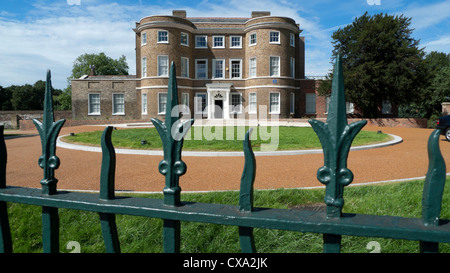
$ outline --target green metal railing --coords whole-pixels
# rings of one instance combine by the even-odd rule
[[[253,207],[253,186],[256,170],[256,163],[250,141],[251,128],[247,133],[243,145],[245,161],[241,182],[238,206],[206,203],[184,202],[180,199],[181,190],[178,179],[186,172],[187,167],[181,158],[184,137],[194,120],[181,120],[177,111],[178,99],[175,66],[171,66],[165,122],[155,119],[151,119],[163,141],[164,157],[158,167],[160,173],[165,176],[164,199],[158,199],[135,197],[126,197],[116,198],[114,194],[115,163],[115,151],[111,141],[112,127],[106,127],[101,139],[102,153],[100,188],[100,194],[73,192],[57,192],[55,171],[59,166],[59,160],[55,153],[56,139],[65,120],[54,122],[50,76],[50,71],[47,76],[43,122],[33,120],[41,136],[42,152],[38,162],[44,173],[41,183],[42,189],[18,187],[7,187],[6,182],[7,151],[3,135],[3,127],[0,127],[0,252],[12,252],[13,248],[6,203],[13,202],[42,206],[43,251],[47,253],[52,252],[59,252],[59,227],[58,208],[64,208],[98,212],[107,253],[121,252],[115,220],[115,214],[151,217],[163,219],[164,252],[180,252],[180,221],[188,221],[237,226],[242,252],[249,253],[256,252],[252,228],[276,229],[323,234],[324,244],[324,252],[341,252],[341,235],[392,238],[419,241],[421,252],[438,252],[439,243],[450,243],[450,222],[440,218],[443,191],[446,178],[445,164],[439,148],[439,130],[434,131],[428,141],[429,167],[424,186],[422,218],[409,218],[343,213],[344,197],[344,187],[353,182],[353,174],[347,167],[347,158],[352,141],[367,121],[347,124],[341,58],[336,60],[328,118],[326,123],[315,120],[309,120],[322,144],[324,155],[324,166],[317,171],[317,179],[325,185],[325,197],[326,211],[279,209]]]

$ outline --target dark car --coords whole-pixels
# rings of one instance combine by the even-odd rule
[[[450,115],[446,115],[448,116],[440,117],[439,120],[437,122],[437,129],[441,129],[441,134],[445,135],[446,138],[449,142],[450,140]]]

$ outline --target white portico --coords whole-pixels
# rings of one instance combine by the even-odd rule
[[[210,84],[206,84],[207,90],[208,119],[230,119],[230,92],[232,83],[212,83]]]

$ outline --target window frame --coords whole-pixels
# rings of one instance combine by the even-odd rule
[[[230,38],[230,49],[242,49],[242,36],[240,35],[231,35]],[[233,46],[233,38],[237,38],[235,37],[239,38],[239,45],[237,46]]]
[[[316,94],[314,93],[306,93],[305,96],[305,114],[314,114],[317,112],[316,105]],[[309,111],[309,107],[311,110],[313,107],[314,111]],[[312,98],[314,99],[311,99]]]
[[[112,93],[112,115],[125,115],[125,94],[123,93]],[[123,111],[119,112],[117,110],[118,106],[117,108],[115,97],[117,97],[118,96],[122,96],[123,100]]]
[[[229,62],[229,78],[232,79],[242,79],[243,71],[243,60],[241,59],[236,58],[234,59],[230,59]],[[233,62],[236,62],[234,61],[239,61],[239,76],[237,77],[233,77]]]
[[[169,77],[169,56],[167,55],[158,55],[157,58],[157,76],[160,77]],[[167,59],[167,74],[161,74],[161,63],[160,58],[161,58],[164,57]]]
[[[249,39],[249,47],[252,46],[258,45],[257,44],[257,33],[255,32],[251,33],[250,32]],[[252,43],[252,37],[254,34],[254,43]]]
[[[295,64],[295,59],[296,58],[292,57],[290,59],[290,74],[291,78],[295,79],[295,68],[296,62]]]
[[[195,92],[194,97],[194,114],[207,114],[208,108],[208,93],[206,92]],[[201,109],[201,111],[197,111],[199,110],[198,98],[201,97],[197,95],[205,95],[205,110]],[[200,107],[202,107],[203,106],[203,102],[202,101]]]
[[[148,114],[148,93],[141,93],[141,114],[146,115]],[[145,101],[144,99],[145,96]]]
[[[167,30],[158,30],[157,33],[157,43],[160,44],[169,44],[169,31]],[[166,38],[167,36],[167,40],[165,41],[161,41],[160,38],[160,33],[163,33],[164,31],[167,35]]]
[[[275,92],[271,91],[270,93],[269,91],[269,114],[280,114],[281,102],[281,97],[280,92]],[[276,110],[272,110],[272,99],[271,101],[272,94],[276,94],[278,98],[278,102],[277,103],[278,109]]]
[[[290,46],[295,48],[295,35],[294,33],[290,33]]]
[[[223,35],[216,35],[212,36],[212,48],[215,49],[224,49],[225,47],[225,36]],[[222,45],[216,46],[216,41],[215,39],[217,38],[221,38],[222,40]]]
[[[141,46],[143,46],[147,44],[147,33],[145,32],[144,31],[141,35]]]
[[[291,92],[289,96],[290,100],[289,102],[290,114],[295,114],[295,93],[293,92]]]
[[[181,102],[180,104],[185,106],[189,108],[189,93],[185,92],[182,92],[181,95]],[[185,101],[184,98],[184,97],[186,97]],[[185,102],[187,103],[183,103],[183,101]]]
[[[200,79],[204,80],[208,79],[208,59],[195,59],[195,79]],[[205,61],[205,75],[204,79],[203,77],[198,77],[198,63],[201,61]]]
[[[196,35],[195,38],[195,48],[200,49],[207,49],[208,47],[208,36],[206,35]],[[198,46],[198,38],[203,38],[201,37],[205,38],[205,46]]]
[[[248,113],[251,114],[257,114],[257,92],[250,92],[249,94],[248,101],[249,99],[248,109]],[[254,105],[254,110],[252,107],[252,101],[251,97],[253,97],[250,95],[254,95],[254,100],[255,98]]]
[[[242,92],[231,92],[230,95],[230,105],[229,103],[230,109],[230,114],[242,114],[243,110],[243,97]],[[237,97],[235,96],[239,96],[239,110],[237,111],[235,110],[236,108],[233,103],[233,97]]]
[[[257,57],[253,57],[249,58],[249,78],[256,78],[257,76]],[[252,66],[252,60],[254,60],[254,69]],[[254,71],[254,75],[253,76],[252,71]]]
[[[189,78],[189,58],[187,57],[181,57],[180,62],[180,77],[187,78]],[[186,62],[186,63],[183,67],[183,60],[187,61]],[[184,70],[184,67],[186,71],[182,71]]]
[[[269,44],[281,44],[281,42],[280,31],[271,30],[269,33]],[[272,41],[272,33],[277,33],[277,41]]]
[[[91,116],[97,116],[101,115],[101,94],[99,93],[88,93],[88,115]],[[98,97],[98,112],[91,111],[92,102],[91,95],[97,95]]]
[[[164,115],[166,114],[167,104],[167,94],[169,93],[165,92],[158,92],[158,115]],[[165,103],[165,110],[164,108],[161,112],[161,95],[165,95],[166,100]]]
[[[189,47],[189,34],[184,32],[181,32],[180,35],[180,43],[181,45]],[[186,43],[183,43],[183,35],[186,35]]]
[[[212,62],[212,79],[225,79],[225,72],[226,74],[225,67],[225,59],[213,59]],[[216,77],[217,67],[217,63],[218,61],[222,62],[222,77]]]
[[[141,78],[147,77],[147,57],[143,57],[141,60]]]
[[[272,77],[280,77],[281,73],[280,74],[281,60],[280,56],[270,56],[269,59],[269,76]],[[278,69],[278,73],[275,75],[276,74],[272,74],[272,58],[278,58],[278,67],[277,65]]]

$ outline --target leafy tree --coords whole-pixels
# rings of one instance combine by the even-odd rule
[[[11,99],[11,93],[10,89],[6,88],[3,88],[1,85],[0,88],[0,110],[12,110]]]
[[[90,72],[92,64],[95,68],[96,75],[128,75],[128,71],[129,67],[126,61],[126,57],[123,55],[117,60],[107,56],[103,53],[95,54],[90,54],[86,53],[77,57],[73,64],[72,73],[71,78],[79,78],[84,75],[88,75]]]
[[[7,88],[11,95],[10,99],[11,109],[8,110],[41,110],[43,109],[45,89],[45,81],[39,80],[33,85],[27,84],[19,86],[13,85]],[[58,89],[53,89],[53,94],[57,96],[63,91]]]
[[[450,68],[450,54],[445,54],[447,53],[433,51],[425,56],[424,61],[424,65],[426,70],[427,76],[422,79],[426,85],[422,88],[419,101],[399,107],[399,117],[416,117],[436,119],[441,115],[441,103],[450,100],[448,90],[449,86],[447,80],[447,86],[445,85],[446,81],[445,76],[448,75],[448,68]]]
[[[424,84],[423,78],[426,74],[423,63],[424,51],[418,47],[419,41],[411,37],[412,29],[408,28],[412,18],[382,14],[371,16],[366,12],[363,16],[356,18],[353,23],[334,32],[332,36],[334,48],[332,55],[333,60],[339,53],[342,57],[346,94],[346,100],[354,103],[362,112],[364,116],[370,118],[377,117],[383,100],[387,100],[393,105],[400,105],[420,100],[420,88]],[[324,95],[330,94],[331,86],[331,81],[324,81],[319,88],[319,94]],[[333,77],[330,73],[329,78]]]
[[[54,103],[54,109],[57,110],[70,110],[72,109],[71,100],[71,90],[70,86],[66,88],[65,88],[60,94],[53,97]]]

